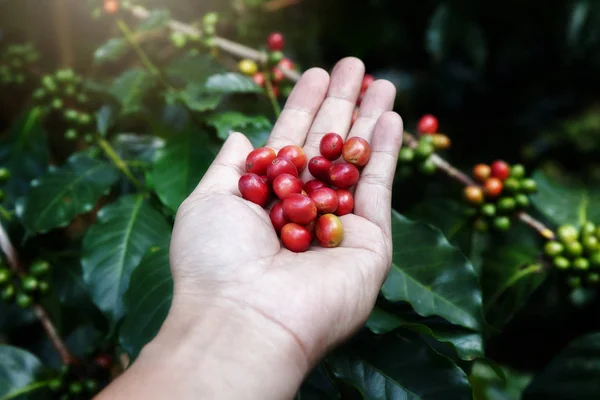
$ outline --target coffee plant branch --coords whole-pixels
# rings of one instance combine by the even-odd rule
[[[63,364],[73,364],[78,361],[70,351],[60,336],[46,309],[36,301],[32,306],[34,313],[41,323],[52,344],[58,352]],[[0,247],[4,253],[7,259],[9,267],[19,276],[25,275],[25,271],[20,263],[15,249],[11,242],[7,233],[2,224],[0,224]]]
[[[241,44],[217,36],[214,39],[215,46],[224,51],[237,57],[250,59],[263,64],[267,62],[267,54]],[[438,169],[450,178],[466,186],[476,184],[471,178],[453,166],[437,154],[432,154],[432,160]],[[519,212],[516,217],[522,222],[536,231],[543,237],[550,240],[554,239],[555,235],[553,231],[547,227],[540,221],[525,212]],[[202,34],[197,28],[176,20],[170,20],[168,23],[169,28],[177,32],[196,37]],[[143,19],[149,18],[151,14],[149,10],[141,6],[131,6],[129,9],[136,18]],[[300,79],[300,73],[289,69],[281,68],[285,76],[291,81],[296,82]],[[405,132],[404,139],[405,143],[410,147],[416,147],[418,142],[413,134]]]

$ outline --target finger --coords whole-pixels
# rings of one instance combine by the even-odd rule
[[[386,80],[378,80],[373,82],[367,91],[361,104],[357,118],[350,131],[349,137],[357,136],[370,141],[377,121],[382,114],[393,109],[396,93],[396,88],[392,83]]]
[[[233,132],[228,137],[215,159],[192,194],[192,196],[207,193],[226,193],[239,195],[238,188],[238,179],[246,172],[244,166],[246,157],[253,149],[252,145],[245,135],[237,132]]]
[[[391,206],[392,186],[398,155],[402,140],[403,124],[401,117],[396,112],[386,112],[380,117],[375,126],[371,146],[371,158],[363,171],[355,192],[355,213],[371,221],[381,228],[387,238],[391,238]]]
[[[277,149],[293,143],[303,147],[307,133],[325,97],[329,83],[329,75],[325,70],[318,68],[312,68],[305,72],[294,88],[287,101],[285,106],[278,119],[273,129],[268,141],[267,146]]]
[[[326,97],[321,106],[318,112],[307,136],[304,149],[308,159],[318,155],[319,153],[319,144],[323,135],[329,132],[335,132],[345,138],[350,128],[352,116],[360,91],[365,68],[361,60],[351,57],[343,59],[334,67]]]

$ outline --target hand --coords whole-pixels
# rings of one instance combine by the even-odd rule
[[[266,145],[277,150],[290,143],[303,146],[308,159],[317,155],[320,138],[327,132],[338,132],[342,137],[359,136],[371,142],[372,155],[356,188],[354,214],[341,217],[346,232],[340,248],[313,247],[304,253],[293,253],[282,247],[273,229],[267,212],[259,206],[241,198],[237,185],[244,170],[245,157],[254,148],[244,135],[237,133],[231,134],[213,163],[193,193],[187,198],[178,211],[171,246],[171,265],[174,281],[174,297],[170,314],[158,338],[170,336],[166,331],[177,332],[192,330],[195,335],[225,338],[218,340],[224,348],[213,362],[219,369],[231,352],[239,352],[235,362],[243,362],[243,349],[256,360],[246,362],[249,368],[239,376],[255,373],[259,365],[269,364],[272,372],[284,376],[290,370],[289,377],[279,393],[272,387],[255,398],[265,398],[267,392],[277,399],[293,395],[303,376],[326,351],[362,326],[368,317],[391,264],[391,188],[403,131],[402,120],[392,109],[395,97],[395,88],[389,81],[376,81],[369,88],[362,102],[357,121],[351,125],[352,116],[364,73],[364,66],[358,59],[348,58],[338,62],[330,77],[324,70],[315,68],[305,72],[291,94]],[[218,346],[211,340],[202,339],[203,353]],[[270,377],[261,378],[258,373],[249,380],[250,385]],[[242,398],[251,398],[248,390]],[[274,376],[272,380],[281,380],[281,376]],[[310,176],[305,170],[304,179]]]

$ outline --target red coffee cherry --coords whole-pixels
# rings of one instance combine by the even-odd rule
[[[102,354],[98,354],[95,358],[94,361],[99,367],[103,369],[108,370],[111,368],[113,362],[112,357],[108,354],[104,353],[100,353]]]
[[[360,175],[359,171],[355,165],[347,163],[339,163],[331,166],[329,173],[329,180],[331,184],[341,189],[346,189],[352,186],[356,185],[359,179]]]
[[[277,234],[279,235],[283,226],[289,222],[285,217],[283,213],[283,208],[281,202],[277,202],[270,211],[269,215],[273,226]]]
[[[342,151],[342,155],[345,161],[351,164],[353,164],[359,167],[365,166],[368,162],[370,158],[371,153],[371,149],[369,144],[366,140],[359,137],[352,137],[346,141],[343,147]]]
[[[252,80],[260,87],[264,87],[266,81],[265,74],[262,72],[257,72],[252,76]]]
[[[329,178],[329,170],[332,165],[331,161],[327,160],[324,156],[317,156],[312,158],[309,162],[308,167],[309,171],[313,177],[322,181],[328,182]]]
[[[284,173],[287,173],[296,177],[298,177],[298,171],[292,162],[284,158],[280,157],[276,157],[271,163],[268,167],[266,172],[269,182],[273,182],[276,177]]]
[[[341,156],[344,143],[343,138],[339,134],[331,132],[323,136],[320,142],[320,154],[328,160],[333,161],[337,159]]]
[[[505,162],[501,160],[496,160],[498,161],[494,161],[491,165],[491,176],[499,179],[502,181],[506,180],[510,175],[510,166]]]
[[[481,182],[485,182],[491,175],[491,167],[485,164],[478,164],[474,166],[472,173],[473,177],[477,180]]]
[[[303,185],[301,180],[294,176],[290,174],[285,173],[277,176],[274,180],[272,185],[274,193],[278,198],[282,200],[289,196],[290,194],[295,193],[301,193]]]
[[[338,200],[336,192],[333,189],[324,187],[325,188],[320,188],[312,192],[309,196],[315,203],[317,207],[318,212],[322,214],[333,213],[337,210],[338,204]]]
[[[245,166],[246,171],[250,173],[254,173],[260,175],[265,175],[268,168],[276,157],[276,153],[273,149],[266,147],[262,147],[254,150],[249,153],[246,159]]]
[[[281,239],[284,247],[289,250],[293,252],[303,252],[309,249],[312,240],[312,236],[307,228],[301,225],[294,223],[289,223],[284,225],[281,231]]]
[[[283,81],[285,77],[282,71],[278,68],[273,68],[271,71],[271,75],[274,82],[279,82]]]
[[[238,188],[243,198],[254,203],[264,207],[268,201],[269,195],[269,186],[263,181],[259,175],[252,173],[246,173],[240,177],[238,184]]]
[[[483,190],[478,186],[466,186],[463,191],[463,195],[469,204],[475,205],[479,205],[483,203],[484,197]]]
[[[432,134],[437,133],[439,127],[437,118],[434,115],[428,114],[422,117],[419,121],[418,125],[418,129],[419,133],[424,134]]]
[[[266,183],[268,183],[268,178],[266,174],[262,175],[260,175],[261,179]]]
[[[315,220],[305,225],[305,227],[309,232],[312,238],[314,239],[315,236],[316,220]]]
[[[315,233],[317,240],[322,247],[331,248],[339,246],[343,240],[344,234],[343,226],[341,220],[333,214],[324,214],[316,221]]]
[[[337,189],[336,192],[338,199],[338,207],[336,213],[338,216],[342,216],[348,214],[352,212],[354,208],[354,200],[353,196],[351,192],[345,189]]]
[[[358,117],[359,111],[358,109],[355,109],[352,116],[352,123],[353,125],[356,121]]]
[[[303,190],[309,195],[315,190],[320,188],[327,187],[326,183],[317,179],[313,179],[306,182],[303,187]]]
[[[278,65],[282,68],[290,70],[295,70],[295,65],[289,58],[285,58],[281,60]]]
[[[310,198],[301,194],[290,194],[282,203],[283,211],[285,218],[292,222],[303,225],[309,224],[310,222],[315,220],[317,216],[317,207],[314,201]]]
[[[361,88],[361,92],[366,92],[369,87],[375,80],[375,79],[372,75],[368,74],[365,74],[363,78]]]
[[[282,34],[278,32],[272,32],[268,37],[267,43],[270,51],[279,51],[283,50],[285,42]]]
[[[119,9],[119,4],[118,0],[105,0],[104,5],[104,9],[106,13],[111,14],[115,14]]]
[[[490,198],[494,198],[500,195],[502,191],[503,187],[503,184],[501,180],[497,178],[494,177],[488,178],[484,184],[484,188],[483,190],[486,197]]]
[[[279,150],[277,156],[287,159],[292,162],[299,172],[303,171],[307,163],[307,159],[304,150],[300,147],[296,145],[288,145]]]

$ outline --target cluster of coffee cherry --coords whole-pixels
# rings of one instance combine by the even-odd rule
[[[338,133],[327,133],[320,141],[320,156],[313,157],[307,164],[306,155],[301,147],[294,145],[284,146],[277,154],[272,148],[264,147],[253,150],[246,159],[246,173],[239,179],[238,188],[243,198],[265,208],[270,205],[273,193],[278,200],[272,206],[269,213],[272,224],[276,232],[280,237],[284,247],[293,252],[303,252],[308,250],[314,238],[323,247],[331,248],[339,246],[343,239],[344,231],[340,216],[351,213],[354,208],[354,199],[350,189],[358,183],[360,171],[369,161],[371,153],[369,142],[359,137],[353,137],[345,140]],[[298,176],[307,167],[314,179],[303,182]]]
[[[41,86],[33,92],[33,99],[44,114],[54,124],[58,122],[64,124],[66,127],[64,134],[65,138],[69,140],[74,140],[78,138],[81,133],[85,134],[84,139],[89,142],[93,141],[93,136],[90,132],[95,130],[93,116],[85,110],[90,109],[88,96],[83,86],[83,79],[71,69],[61,69],[52,74],[44,75],[41,80]]]
[[[448,150],[451,146],[451,139],[446,135],[438,132],[439,125],[436,117],[430,114],[421,117],[418,124],[418,131],[419,137],[416,147],[405,146],[400,150],[398,160],[404,166],[399,173],[400,176],[407,176],[412,175],[414,168],[426,175],[434,174],[437,168],[431,156],[436,151]]]
[[[544,250],[546,255],[552,259],[552,263],[557,269],[567,272],[566,282],[573,287],[578,287],[584,285],[595,285],[600,283],[600,228],[590,221],[586,221],[579,229],[572,225],[566,225],[560,226],[557,230],[557,240],[548,241],[545,245]]]
[[[495,230],[502,231],[509,230],[511,223],[511,216],[516,212],[528,207],[530,203],[528,196],[538,190],[534,180],[526,177],[526,170],[521,164],[510,165],[504,161],[498,160],[489,165],[485,164],[478,164],[473,169],[472,175],[481,185],[470,185],[465,187],[463,192],[466,202],[472,207],[469,211],[471,215],[475,217],[474,228],[480,231],[487,231],[491,225]]]
[[[243,59],[237,64],[240,72],[251,77],[256,84],[261,87],[266,87],[267,80],[271,83],[273,94],[277,97],[281,96],[288,97],[293,85],[286,81],[285,76],[282,69],[295,70],[297,66],[288,58],[286,58],[282,52],[285,42],[284,36],[278,32],[273,32],[268,36],[267,43],[268,54],[267,57],[267,67],[266,71],[259,71],[259,66],[255,61],[248,59]]]
[[[26,70],[27,66],[36,62],[39,58],[39,54],[33,46],[32,44],[22,44],[20,45],[10,45],[4,50],[0,56],[0,85],[22,85],[26,83],[28,74]]]
[[[49,262],[38,260],[31,264],[27,273],[23,275],[18,276],[4,264],[0,265],[0,298],[6,302],[14,302],[19,306],[23,308],[27,308],[31,306],[34,301],[47,294],[50,290],[50,285],[47,279],[50,269]]]
[[[108,377],[108,371],[104,371],[100,365],[91,365],[83,364],[81,365],[64,365],[61,369],[59,375],[49,381],[48,387],[53,394],[53,398],[64,400],[87,400],[93,398],[105,384]]]

